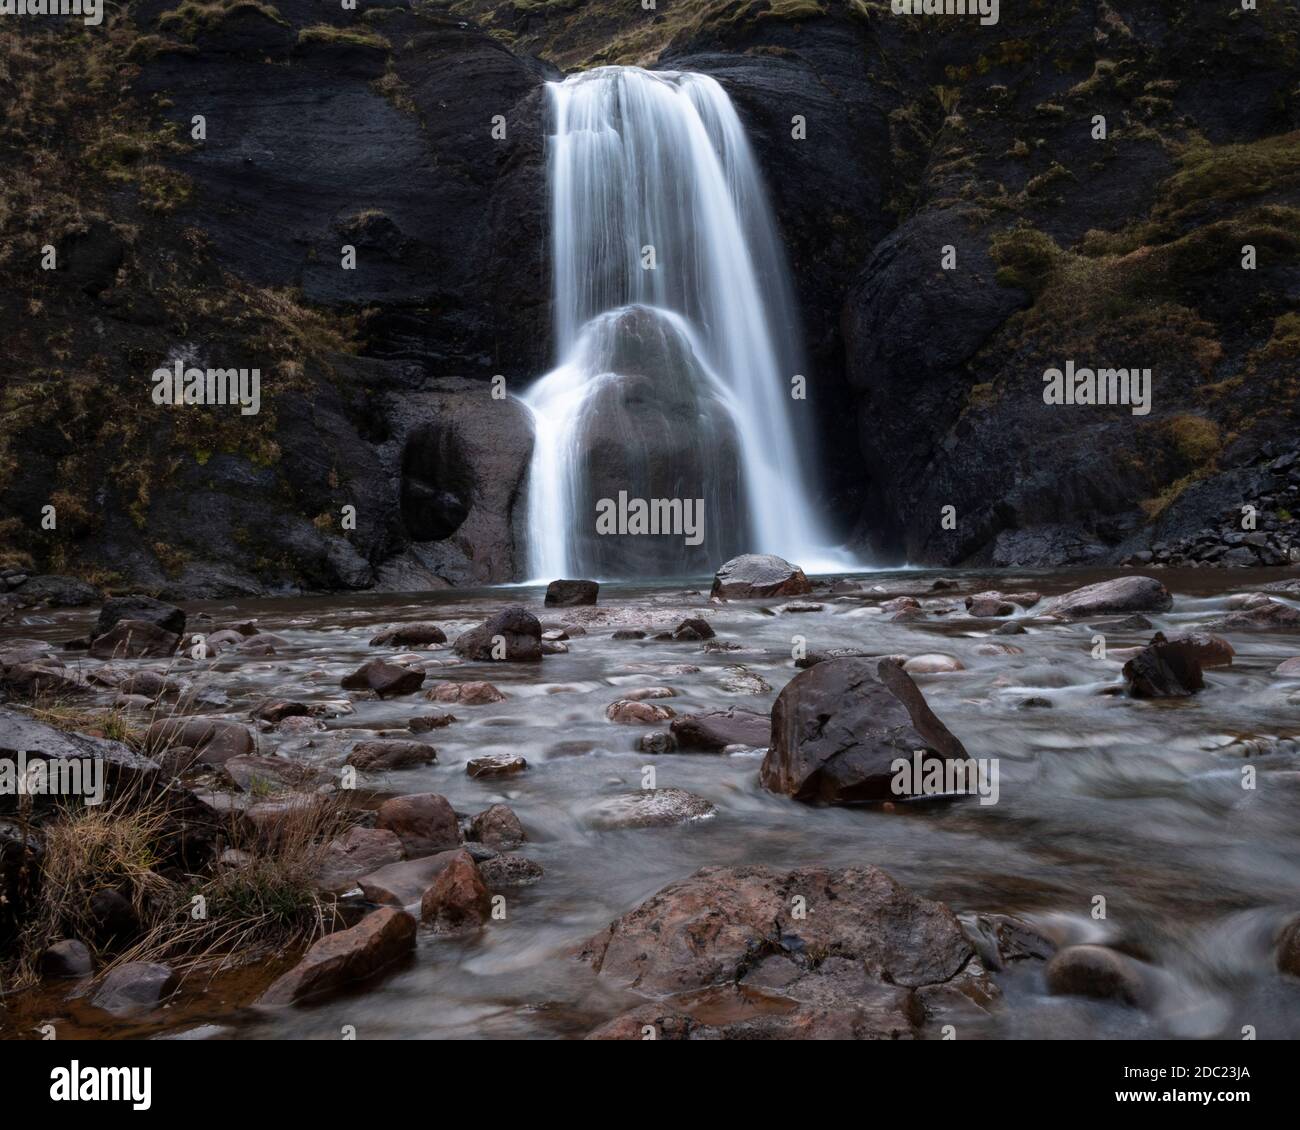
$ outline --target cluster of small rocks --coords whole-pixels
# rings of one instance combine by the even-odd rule
[[[1223,567],[1284,566],[1300,564],[1300,448],[1272,460],[1262,469],[1272,476],[1272,487],[1250,501],[1256,512],[1255,529],[1241,529],[1243,515],[1241,509],[1228,509],[1219,514],[1219,527],[1207,527],[1192,535],[1168,542],[1155,542],[1150,549],[1129,556],[1121,563],[1130,566],[1180,567]]]

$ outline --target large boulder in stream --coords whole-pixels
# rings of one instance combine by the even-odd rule
[[[1075,619],[1110,614],[1125,614],[1145,612],[1165,612],[1173,607],[1173,597],[1162,583],[1154,578],[1145,576],[1125,576],[1089,585],[1062,595],[1048,602],[1043,611]]]
[[[542,659],[541,626],[536,617],[520,604],[505,609],[480,625],[460,635],[453,644],[456,653],[468,659],[488,662],[492,661],[519,662],[536,661]]]
[[[744,554],[727,561],[715,575],[710,595],[730,599],[744,599],[803,595],[812,592],[812,586],[801,569],[780,557],[772,554]]]
[[[992,992],[959,921],[947,906],[915,896],[878,868],[804,869],[783,873],[761,865],[732,868],[708,867],[667,886],[587,941],[580,955],[604,982],[660,1000],[657,1005],[639,1007],[594,1031],[591,1038],[642,1038],[644,1025],[658,1026],[646,1010],[676,1015],[698,1036],[720,1038],[907,1038],[916,1034],[936,993],[955,990],[978,997]]]
[[[772,743],[760,771],[763,786],[802,801],[843,804],[899,799],[893,789],[895,760],[902,758],[910,763],[919,751],[924,765],[937,759],[947,762],[968,759],[963,745],[931,711],[920,689],[895,662],[844,658],[825,661],[800,673],[782,690],[772,710]]]
[[[283,975],[269,987],[258,1002],[265,1005],[286,1005],[336,992],[351,984],[368,978],[414,952],[416,937],[416,920],[403,910],[385,906],[370,913],[355,926],[323,937],[314,943],[296,966]]]

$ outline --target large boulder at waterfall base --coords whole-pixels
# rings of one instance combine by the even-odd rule
[[[812,592],[812,585],[799,567],[775,555],[767,554],[746,554],[728,560],[715,575],[710,595],[727,599],[746,599],[804,595]]]
[[[759,775],[764,787],[805,802],[848,804],[896,799],[893,763],[900,758],[910,763],[919,750],[923,763],[968,758],[962,744],[932,712],[919,688],[896,663],[847,658],[826,661],[800,673],[783,689],[772,709],[772,742]]]
[[[550,582],[546,591],[544,602],[546,607],[570,607],[597,604],[599,585],[596,581],[567,579]]]
[[[393,907],[383,907],[369,914],[355,926],[323,937],[311,946],[300,962],[271,985],[258,1001],[262,1004],[273,1005],[291,1004],[330,993],[376,974],[414,951],[416,938],[416,920],[404,911]]]
[[[1149,612],[1165,612],[1173,607],[1173,598],[1166,587],[1154,578],[1143,576],[1125,576],[1086,586],[1055,598],[1048,603],[1044,611],[1075,619],[1098,615]]]
[[[642,1038],[643,1009],[652,1008],[683,1017],[703,1035],[726,1038],[802,1038],[833,1035],[845,1038],[904,1038],[914,1036],[925,1018],[924,994],[938,987],[976,986],[983,978],[974,969],[974,949],[948,907],[913,895],[878,868],[804,869],[784,873],[761,865],[733,868],[707,867],[666,887],[589,939],[579,955],[604,982],[651,997],[672,999],[638,1008],[593,1033],[593,1038]],[[793,907],[806,906],[807,914],[796,917]]]
[[[453,644],[456,653],[468,659],[479,661],[502,661],[509,662],[536,661],[542,659],[541,626],[536,617],[522,606],[515,605],[505,609],[482,624],[460,635]]]

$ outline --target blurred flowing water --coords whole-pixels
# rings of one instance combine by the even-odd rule
[[[422,935],[415,961],[369,990],[308,1008],[235,1014],[211,1002],[210,1017],[245,1037],[337,1037],[344,1024],[366,1037],[554,1037],[580,1035],[617,1012],[628,998],[598,983],[570,951],[656,890],[706,865],[880,866],[917,893],[946,901],[959,913],[1021,913],[1058,941],[1103,940],[1149,962],[1161,991],[1149,1011],[1047,994],[1036,962],[1000,975],[1004,1001],[987,1022],[963,1029],[962,1036],[1236,1038],[1251,1024],[1261,1038],[1300,1037],[1300,983],[1277,974],[1270,944],[1279,921],[1300,909],[1300,681],[1272,674],[1281,659],[1300,654],[1300,633],[1232,633],[1238,657],[1230,668],[1207,670],[1205,691],[1189,700],[1157,702],[1100,694],[1120,680],[1120,659],[1093,659],[1089,624],[1043,624],[1006,638],[959,614],[915,624],[895,623],[869,604],[900,592],[926,593],[932,573],[866,576],[863,596],[818,597],[822,611],[794,613],[765,600],[709,607],[705,587],[605,585],[588,634],[539,664],[433,665],[453,658],[449,649],[423,653],[427,682],[488,678],[510,697],[492,706],[450,708],[460,721],[431,735],[438,763],[365,781],[385,793],[439,792],[467,815],[500,801],[515,809],[529,836],[522,850],[546,869],[539,884],[507,892],[509,916],[470,941]],[[971,801],[885,810],[810,807],[766,792],[757,784],[761,755],[644,754],[633,748],[645,728],[609,723],[604,708],[634,686],[667,685],[678,714],[731,705],[765,712],[791,676],[794,637],[814,648],[862,647],[885,653],[957,655],[967,670],[916,678],[932,707],[975,757],[1000,759],[1000,800],[987,807]],[[287,642],[274,656],[174,661],[174,672],[229,696],[228,715],[239,718],[268,695],[315,703],[343,698],[339,678],[380,653],[366,641],[388,622],[435,618],[451,637],[509,603],[528,600],[546,624],[568,618],[567,610],[542,610],[540,588],[260,601],[190,606],[220,623],[251,616]],[[718,807],[714,819],[672,828],[601,832],[590,821],[594,804],[639,788],[645,766],[654,765],[658,783],[699,793]],[[419,695],[384,701],[360,698],[323,733],[298,737],[261,734],[262,747],[334,768],[363,732],[400,727],[432,706]],[[1266,578],[1206,571],[1160,574],[1177,597],[1173,611],[1149,618],[1165,632],[1201,625],[1224,613],[1232,585],[1249,592]],[[743,645],[744,651],[708,652],[699,644],[612,640],[613,629],[642,623],[659,630],[687,613],[708,615],[720,638]],[[1094,575],[951,575],[970,586],[1055,593],[1091,581]],[[489,753],[524,755],[530,768],[514,779],[473,781],[464,772],[467,758]],[[62,639],[86,627],[88,615],[62,612],[29,618],[7,634]],[[1153,633],[1106,630],[1110,649],[1145,643]],[[757,694],[737,693],[739,667],[772,688]],[[1022,654],[981,654],[990,642],[1014,644]],[[1098,894],[1107,900],[1104,922],[1089,915]],[[1258,771],[1256,789],[1241,787],[1246,764]]]
[[[555,322],[560,366],[537,382],[524,399],[535,415],[537,440],[530,477],[531,574],[536,577],[684,576],[756,546],[798,559],[808,568],[845,568],[848,562],[830,549],[814,515],[795,418],[799,405],[789,393],[799,365],[800,338],[785,263],[759,171],[739,119],[722,86],[706,75],[603,66],[548,85],[553,134],[549,139]],[[612,495],[612,483],[641,498],[703,498],[709,507],[708,544],[684,547],[680,538],[639,539],[634,544],[593,536],[594,502]]]

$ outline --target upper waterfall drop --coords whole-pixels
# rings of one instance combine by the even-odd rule
[[[555,328],[560,366],[537,382],[524,398],[534,415],[537,432],[528,492],[533,577],[683,575],[710,571],[724,558],[746,551],[777,553],[809,566],[845,567],[809,511],[807,483],[792,414],[791,381],[798,371],[799,335],[784,259],[758,169],[739,119],[721,85],[706,75],[607,66],[548,84],[553,134],[549,137]],[[623,490],[634,498],[704,499],[704,536],[692,547],[679,536],[602,536],[595,533],[596,503]]]

